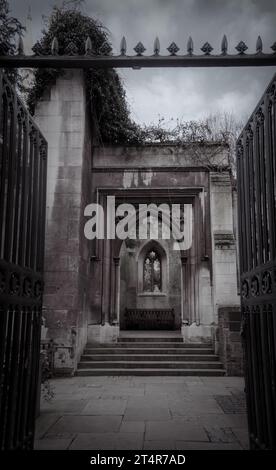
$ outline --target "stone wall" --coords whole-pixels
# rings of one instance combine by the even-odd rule
[[[56,345],[55,364],[56,372],[65,373],[73,373],[80,355],[87,340],[87,318],[90,301],[90,263],[89,248],[87,242],[84,238],[81,220],[89,189],[90,181],[91,153],[91,129],[89,115],[86,104],[85,88],[81,71],[76,70],[66,72],[50,90],[46,90],[44,97],[37,105],[35,117],[37,123],[48,141],[47,211],[46,216],[44,316],[46,318],[47,338],[53,339]]]
[[[243,376],[243,351],[240,331],[241,321],[240,307],[220,307],[218,310],[218,323],[219,325],[217,339],[218,353],[226,371],[226,376]]]
[[[181,329],[185,341],[209,341],[215,336],[218,325],[218,306],[238,306],[237,285],[236,244],[233,216],[232,188],[228,171],[212,172],[199,161],[195,161],[192,146],[158,145],[138,147],[104,146],[92,146],[92,125],[86,99],[82,71],[75,70],[66,72],[44,96],[37,106],[35,117],[38,125],[47,139],[49,148],[48,162],[44,313],[46,320],[47,339],[53,339],[58,347],[55,356],[55,368],[62,373],[73,373],[86,342],[93,340],[102,342],[115,341],[119,334],[120,308],[124,307],[122,300],[123,293],[132,295],[137,306],[150,308],[149,298],[137,295],[138,279],[132,278],[131,293],[122,275],[125,267],[120,265],[122,240],[106,240],[88,241],[84,236],[84,226],[88,219],[84,215],[84,208],[93,202],[99,202],[105,209],[108,196],[115,196],[118,203],[140,203],[171,204],[178,203],[190,208],[188,212],[183,212],[184,227],[193,226],[192,243],[189,249],[170,254],[168,261],[168,295],[165,302],[167,307],[176,309],[178,325]],[[219,153],[211,146],[205,145],[207,158],[213,151],[217,165],[227,162],[227,149],[222,149]],[[122,286],[120,303],[120,282]]]

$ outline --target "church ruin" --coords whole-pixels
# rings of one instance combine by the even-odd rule
[[[171,330],[180,333],[186,343],[210,343],[216,351],[225,349],[220,337],[219,317],[229,311],[235,321],[239,320],[239,306],[237,264],[236,191],[232,184],[227,147],[216,151],[216,144],[206,144],[203,152],[209,160],[213,154],[213,168],[194,158],[193,143],[184,147],[168,144],[133,146],[100,145],[94,140],[90,113],[86,100],[84,80],[80,70],[71,70],[58,79],[37,105],[35,119],[48,142],[48,175],[45,265],[44,316],[43,338],[53,339],[55,346],[55,372],[74,374],[81,355],[87,343],[116,343],[121,331],[132,329]],[[117,204],[174,204],[183,204],[182,224],[191,234],[191,246],[188,250],[175,249],[176,240],[171,239],[105,239],[87,240],[83,232],[87,219],[84,215],[85,207],[92,203],[99,203],[105,208],[108,196],[115,196]]]

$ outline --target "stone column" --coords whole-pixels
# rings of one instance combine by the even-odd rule
[[[233,211],[232,188],[230,176],[229,172],[221,173],[210,173],[211,204],[212,224],[213,250],[214,295],[215,307],[216,314],[218,307],[226,306],[234,306],[239,305],[240,300],[237,294],[237,275],[236,252],[236,242],[234,234],[233,219]],[[215,319],[217,324],[217,315]]]
[[[55,361],[55,366],[59,373],[72,373],[76,367],[80,355],[87,340],[87,319],[90,302],[90,286],[89,273],[90,267],[89,244],[83,233],[83,210],[90,193],[91,127],[90,118],[86,101],[85,85],[82,70],[67,70],[63,76],[57,79],[55,84],[50,88],[45,90],[45,94],[36,106],[35,120],[48,141],[47,196],[47,213],[45,245],[45,275],[44,308],[47,331],[47,338],[53,340],[57,346]]]
[[[187,324],[189,321],[189,311],[188,307],[189,303],[187,301],[187,268],[187,256],[181,256],[181,321],[182,325]],[[186,306],[186,310],[185,312],[185,308]]]
[[[113,325],[117,325],[119,324],[120,312],[120,257],[114,257],[113,260],[114,260],[115,270],[115,282],[114,303],[115,301],[114,310],[114,314],[115,314],[113,319],[112,322]]]

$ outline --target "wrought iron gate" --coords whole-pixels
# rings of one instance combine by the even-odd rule
[[[31,449],[33,444],[34,424],[35,418],[40,346],[40,332],[43,284],[42,274],[43,270],[45,208],[46,204],[46,174],[47,144],[17,95],[15,89],[8,81],[3,72],[0,71],[0,243],[0,411],[0,449]]]
[[[246,365],[246,386],[250,443],[252,449],[276,449],[276,103],[276,76],[275,76],[245,127],[237,143],[237,165],[239,204],[240,269],[241,273],[242,315]]]

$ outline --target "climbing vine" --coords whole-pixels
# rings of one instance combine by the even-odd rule
[[[208,118],[196,121],[182,121],[178,120],[168,123],[161,117],[156,125],[140,126],[131,119],[124,89],[121,79],[115,69],[91,69],[84,72],[87,91],[87,99],[91,104],[92,115],[94,119],[94,127],[99,143],[127,145],[173,144],[179,147],[189,145],[194,160],[211,169],[218,154],[225,151],[225,146],[229,148],[228,157],[228,164],[225,160],[220,167],[224,168],[230,163],[230,167],[235,168],[235,141],[241,128],[240,124],[235,122],[233,116],[225,113],[209,116]],[[36,54],[45,55],[50,54],[53,41],[56,37],[60,54],[84,54],[87,36],[91,39],[93,54],[110,55],[111,51],[108,32],[98,20],[86,16],[78,9],[83,0],[70,0],[64,2],[62,7],[54,7],[52,13],[48,19],[40,40],[34,45],[33,49]],[[34,73],[34,82],[29,92],[28,101],[29,108],[33,114],[36,104],[47,88],[55,83],[56,79],[62,75],[65,71],[54,69],[36,69]],[[207,153],[206,151],[206,143],[211,144]]]
[[[113,69],[106,70],[98,69],[91,69],[84,73],[87,92],[87,99],[92,104],[91,108],[100,141],[107,143],[119,144],[139,143],[139,133],[138,126],[131,120],[123,86],[118,73]],[[90,37],[92,44],[92,53],[110,55],[111,49],[107,31],[99,21],[83,15],[77,8],[60,7],[54,7],[52,13],[48,19],[40,40],[36,42],[33,49],[36,54],[45,55],[50,54],[53,38],[57,39],[60,54],[67,54],[69,48],[72,53],[84,54],[86,38]],[[28,103],[31,112],[33,113],[37,102],[42,96],[46,88],[54,84],[57,78],[65,72],[55,69],[36,69],[34,73],[34,82],[29,92]]]

